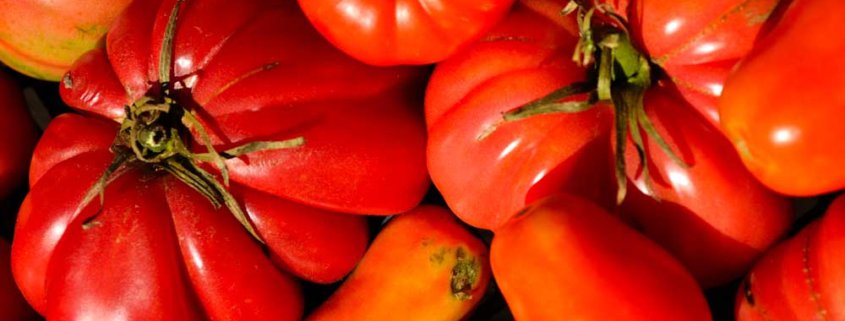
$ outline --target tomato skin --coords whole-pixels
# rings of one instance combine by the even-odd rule
[[[36,142],[38,133],[28,111],[24,101],[22,90],[12,78],[7,73],[0,73],[0,109],[4,115],[0,119],[0,141],[0,180],[0,198],[5,198],[15,188],[22,184],[26,178],[26,172],[29,165],[29,158]]]
[[[354,272],[344,282],[339,289],[312,314],[306,319],[311,321],[326,320],[394,320],[401,316],[403,320],[433,321],[438,320],[463,320],[484,296],[491,275],[488,260],[488,251],[485,245],[462,226],[448,210],[434,206],[421,206],[409,212],[393,217],[378,235]],[[474,276],[468,279],[468,288],[455,292],[453,280],[456,270],[467,262]]]
[[[547,198],[533,204],[503,227],[496,231],[491,248],[491,263],[495,278],[516,320],[558,320],[565,318],[576,320],[711,320],[708,306],[700,289],[690,274],[670,255],[657,245],[592,203],[577,197],[561,195]]]
[[[97,46],[101,38],[108,30],[112,22],[129,4],[130,0],[99,1],[95,0],[68,0],[49,1],[27,0],[2,0],[0,4],[4,9],[0,13],[0,61],[26,75],[43,80],[58,81],[80,55]]]
[[[503,113],[582,79],[584,71],[570,61],[576,38],[560,25],[531,10],[516,8],[514,12],[483,40],[438,65],[429,82],[426,94],[426,118],[429,132],[428,163],[432,180],[452,210],[465,222],[476,227],[495,230],[531,201],[561,191],[567,191],[597,200],[610,209],[614,204],[615,186],[610,135],[613,118],[612,110],[604,105],[581,113],[544,115],[501,124]],[[478,139],[497,124],[496,130],[484,138]]]
[[[831,204],[822,218],[809,224],[795,236],[774,248],[756,263],[737,295],[736,316],[738,321],[763,320],[779,321],[830,320],[845,320],[845,307],[842,303],[845,298],[845,290],[841,285],[845,277],[844,263],[841,253],[842,246],[845,245],[845,197],[839,196]]]
[[[414,65],[434,63],[445,59],[482,35],[504,17],[514,0],[460,0],[446,1],[412,0],[382,1],[370,0],[298,0],[302,10],[323,36],[340,49],[356,59],[372,65]]]
[[[749,269],[754,259],[786,233],[793,219],[791,202],[760,184],[745,168],[729,142],[670,87],[661,84],[650,89],[646,94],[644,103],[646,112],[659,134],[688,166],[678,164],[659,148],[657,144],[641,130],[649,164],[650,191],[633,141],[629,135],[626,151],[627,173],[629,180],[628,194],[619,211],[623,217],[678,258],[704,287],[712,287],[737,279]]]
[[[133,1],[126,14],[118,18],[106,39],[107,48],[90,51],[78,61],[59,86],[63,100],[87,116],[67,113],[53,120],[35,149],[30,174],[30,191],[20,211],[12,250],[14,275],[27,301],[48,318],[77,319],[89,314],[109,320],[123,313],[130,319],[215,319],[294,320],[301,318],[304,303],[294,277],[321,283],[335,282],[350,272],[364,253],[369,233],[364,214],[389,215],[415,207],[429,187],[425,166],[425,132],[417,86],[425,71],[417,68],[379,68],[367,66],[341,54],[318,36],[292,2],[207,0],[201,1]],[[132,168],[107,187],[102,210],[97,199],[80,209],[83,197],[115,157],[110,149],[124,115],[121,110],[159,83],[159,53],[166,24],[178,4],[173,55],[169,88],[175,102],[195,112],[209,131],[214,148],[222,150],[249,142],[305,137],[305,145],[292,149],[254,152],[227,161],[231,179],[230,190],[266,244],[264,248],[251,237],[227,210],[215,210],[207,200],[163,171]],[[198,132],[189,145],[204,153]],[[132,258],[124,259],[121,253],[133,253]]]
[[[845,68],[839,57],[845,45],[835,41],[831,42],[825,30],[838,30],[843,24],[842,19],[829,13],[845,10],[845,4],[838,1],[795,1],[786,10],[781,20],[742,63],[728,81],[720,105],[720,111],[723,115],[722,127],[739,152],[745,164],[760,181],[774,190],[789,195],[816,195],[845,188],[845,174],[839,169],[845,157],[845,147],[838,140],[845,132],[838,121],[840,112],[845,104],[845,75],[830,71]],[[821,81],[799,83],[795,79],[818,79]],[[797,57],[815,63],[795,63]],[[797,48],[813,48],[805,51]]]
[[[633,37],[652,61],[661,67],[672,81],[677,85],[682,95],[718,129],[720,118],[718,107],[718,99],[722,92],[726,80],[736,63],[751,51],[758,37],[765,29],[767,19],[777,7],[779,0],[717,0],[704,2],[693,0],[674,1],[648,0],[632,0],[627,12]]]
[[[4,302],[0,308],[0,319],[5,320],[19,321],[30,320],[37,320],[39,315],[29,306],[21,294],[16,285],[11,272],[10,267],[11,248],[9,242],[4,239],[0,238],[0,302]]]

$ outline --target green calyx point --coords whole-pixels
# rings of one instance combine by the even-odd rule
[[[557,90],[539,99],[504,113],[504,122],[515,121],[537,115],[562,112],[573,113],[587,110],[599,103],[611,104],[615,111],[616,146],[615,155],[615,173],[617,180],[617,203],[622,203],[627,192],[627,178],[625,158],[627,139],[630,136],[640,161],[647,194],[655,198],[648,171],[648,161],[642,131],[666,154],[674,161],[683,167],[688,166],[672,149],[658,132],[644,110],[643,101],[646,91],[652,85],[653,69],[649,60],[633,43],[630,37],[627,24],[624,18],[614,12],[612,7],[604,3],[597,4],[584,0],[571,0],[561,13],[565,15],[576,14],[579,30],[579,39],[571,59],[577,64],[587,69],[587,80]],[[486,132],[482,138],[491,133]]]

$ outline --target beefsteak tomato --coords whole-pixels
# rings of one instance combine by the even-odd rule
[[[428,187],[424,156],[425,132],[417,86],[422,73],[417,68],[372,68],[347,57],[320,38],[293,2],[202,0],[134,1],[108,32],[105,49],[92,50],[77,61],[60,85],[63,100],[88,116],[66,114],[53,120],[35,150],[30,173],[31,190],[20,211],[13,247],[13,270],[25,296],[47,319],[177,319],[294,320],[302,315],[302,298],[290,273],[313,282],[334,282],[349,272],[361,257],[369,239],[364,216],[344,214],[393,214],[409,210],[421,200]],[[256,145],[270,145],[294,137],[303,137],[305,145],[284,149],[256,149]],[[258,243],[247,231],[267,245]]]
[[[516,320],[576,320],[673,321],[678,320],[701,321],[711,320],[709,309],[699,286],[686,269],[670,255],[656,244],[626,225],[606,211],[588,201],[568,195],[558,195],[541,200],[531,205],[496,232],[491,245],[491,264],[495,278]]]
[[[822,218],[809,224],[795,236],[777,246],[758,261],[737,293],[736,316],[737,321],[788,321],[841,320],[845,319],[845,288],[841,287],[845,279],[845,258],[842,254],[842,249],[845,244],[845,196],[839,196],[830,206]]]
[[[300,5],[307,16],[314,25],[329,41],[348,54],[364,62],[375,65],[428,64],[443,60],[472,42],[486,32],[505,16],[514,0],[454,0],[446,1],[412,0],[387,1],[373,0],[299,0]]]
[[[845,11],[845,3],[833,0],[795,0],[787,8],[779,21],[748,57],[741,64],[728,80],[720,105],[724,130],[742,157],[745,164],[760,181],[776,191],[789,195],[806,196],[831,192],[845,188],[845,172],[840,169],[845,157],[845,145],[837,139],[845,134],[845,128],[839,123],[841,110],[845,107],[845,75],[838,71],[845,69],[845,63],[840,58],[845,46],[841,41],[831,40],[830,31],[842,28],[845,23],[840,16],[832,13]]]
[[[0,71],[0,110],[4,114],[0,119],[0,144],[0,181],[0,199],[7,197],[12,190],[19,186],[24,184],[31,154],[37,140],[38,134],[34,123],[27,109],[22,90],[13,78],[7,73]]]
[[[131,0],[55,0],[51,1],[29,0],[2,0],[0,14],[0,60],[14,69],[29,76],[43,80],[58,81],[78,57],[97,46],[114,20],[128,5]]]

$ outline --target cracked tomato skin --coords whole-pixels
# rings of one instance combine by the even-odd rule
[[[0,199],[7,197],[12,190],[24,184],[32,150],[36,144],[38,133],[25,103],[22,90],[11,76],[4,72],[0,72],[0,110],[4,116],[0,118],[0,154]]]
[[[712,320],[706,300],[697,283],[685,268],[662,248],[598,206],[584,199],[565,194],[548,197],[532,204],[496,232],[492,242],[490,258],[494,276],[516,320],[562,320],[674,321],[678,320],[701,321]]]
[[[845,135],[845,128],[840,124],[841,112],[845,106],[845,74],[838,71],[845,69],[845,63],[841,58],[845,44],[831,36],[830,30],[840,30],[845,23],[837,13],[845,10],[845,3],[840,1],[812,0],[795,0],[785,11],[779,22],[740,65],[727,82],[724,95],[720,101],[720,111],[723,115],[722,127],[742,157],[745,164],[760,181],[774,190],[788,195],[807,196],[829,193],[845,188],[845,173],[841,170],[845,157],[845,146],[839,139]]]
[[[708,1],[688,0],[674,1],[652,0],[630,0],[630,5],[627,11],[633,37],[653,62],[660,66],[679,89],[682,95],[718,129],[720,121],[718,102],[726,80],[736,63],[750,52],[760,34],[765,32],[767,19],[775,10],[780,0],[718,0]]]
[[[845,197],[839,196],[830,206],[822,218],[811,223],[793,237],[774,248],[758,261],[737,293],[736,316],[737,321],[753,321],[757,320],[780,321],[845,320],[845,289],[841,286],[845,280],[845,258],[840,254],[845,242]]]
[[[580,113],[562,113],[532,117],[508,123],[501,123],[503,113],[582,79],[584,71],[570,60],[576,39],[569,29],[561,27],[561,22],[547,19],[543,13],[519,7],[479,42],[438,65],[431,78],[426,93],[426,119],[429,133],[428,162],[431,178],[449,206],[463,221],[476,227],[494,230],[533,200],[562,191],[576,193],[612,208],[615,200],[615,182],[610,135],[614,112],[607,106],[599,106]]]
[[[362,256],[368,241],[368,228],[363,214],[388,215],[414,208],[429,187],[425,167],[425,129],[416,85],[423,73],[413,68],[377,68],[364,65],[335,50],[311,27],[294,3],[273,1],[163,0],[132,2],[125,15],[118,18],[106,38],[106,49],[95,49],[79,59],[60,84],[62,97],[68,104],[87,115],[66,114],[53,120],[35,149],[30,172],[30,189],[19,214],[13,246],[13,273],[27,300],[50,320],[101,319],[171,319],[296,320],[301,317],[303,302],[294,276],[318,283],[335,282],[348,273]],[[110,150],[126,107],[155,87],[168,87],[176,103],[196,112],[218,151],[252,141],[281,140],[302,136],[307,143],[297,148],[256,152],[228,160],[231,191],[266,244],[257,243],[225,208],[216,210],[208,200],[176,179],[159,171],[132,169],[112,181],[105,190],[102,207],[97,200],[80,207],[84,196],[115,156]],[[166,25],[176,11],[172,66],[159,67]],[[159,71],[169,72],[172,82],[159,85]]]
[[[791,202],[786,198],[773,192],[758,182],[744,166],[729,141],[679,96],[676,90],[661,83],[647,91],[644,101],[645,111],[658,133],[687,166],[680,165],[662,151],[650,136],[641,131],[649,167],[650,190],[635,146],[629,134],[626,150],[627,173],[629,180],[626,198],[619,208],[619,213],[635,227],[664,247],[688,268],[703,287],[713,287],[738,279],[750,268],[753,261],[785,234],[793,219]]]
[[[366,63],[376,65],[414,65],[434,63],[445,59],[485,33],[504,17],[515,0],[451,0],[447,1],[433,0],[298,0],[299,4],[306,15],[323,36],[336,46],[351,56]]]

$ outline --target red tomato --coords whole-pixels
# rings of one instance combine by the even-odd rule
[[[432,179],[451,209],[464,221],[479,228],[494,229],[505,223],[511,216],[534,200],[559,191],[567,191],[599,201],[611,208],[614,200],[615,188],[610,134],[613,120],[611,108],[601,106],[582,113],[544,115],[501,124],[502,113],[541,97],[556,89],[583,79],[584,71],[570,60],[576,37],[555,23],[529,10],[518,8],[491,33],[468,49],[439,64],[431,77],[426,94],[426,118],[429,132],[428,163]]]
[[[15,188],[23,184],[25,180],[31,154],[36,142],[38,133],[25,104],[22,90],[12,78],[5,73],[0,72],[0,110],[4,116],[0,118],[0,155],[0,199],[4,198]]]
[[[78,57],[97,46],[102,37],[108,30],[112,22],[128,5],[131,0],[53,0],[49,1],[37,0],[0,0],[0,39],[0,61],[20,72],[32,77],[45,80],[58,81]]]
[[[842,254],[842,249],[845,244],[845,196],[839,196],[830,206],[823,218],[810,224],[794,237],[774,248],[758,261],[737,294],[736,316],[738,321],[764,320],[774,321],[845,320],[845,288],[841,287],[845,279],[845,258]]]
[[[293,320],[302,316],[302,298],[290,273],[313,282],[334,282],[348,273],[362,256],[369,236],[364,216],[343,214],[394,214],[416,206],[428,187],[424,160],[425,131],[417,99],[421,94],[409,86],[418,83],[419,69],[365,67],[326,44],[293,4],[274,1],[188,1],[135,1],[113,26],[106,39],[107,51],[95,50],[82,57],[62,81],[61,95],[68,104],[93,116],[65,115],[53,120],[36,149],[30,173],[31,190],[20,211],[13,247],[14,274],[26,298],[49,319],[176,319]],[[225,208],[216,209],[208,200],[163,169],[142,164],[113,177],[105,192],[102,207],[96,199],[85,207],[80,206],[85,195],[123,146],[126,137],[116,121],[125,121],[124,107],[133,110],[145,95],[162,102],[169,94],[169,108],[194,110],[218,151],[256,141],[277,141],[300,136],[307,142],[298,148],[259,151],[227,160],[232,192],[266,247],[255,241]],[[202,134],[173,126],[187,134],[194,153],[204,152]],[[162,136],[151,135],[145,140],[131,140],[132,144],[149,144]],[[171,39],[173,51],[169,61],[167,51]],[[173,38],[166,37],[168,29],[176,31]]]
[[[682,166],[670,158],[643,132],[649,167],[649,178],[645,177],[633,142],[629,136],[626,157],[629,182],[628,195],[620,209],[622,215],[645,234],[662,245],[680,260],[705,287],[720,285],[737,279],[749,269],[754,260],[785,233],[793,219],[791,202],[763,187],[745,168],[727,139],[686,103],[670,88],[658,86],[651,89],[645,96],[645,110],[658,132],[679,155],[688,166]],[[650,180],[651,190],[646,185]]]
[[[559,320],[563,319],[591,321],[608,320],[641,321],[711,320],[708,307],[700,288],[690,274],[681,265],[659,246],[627,226],[596,205],[582,199],[570,196],[555,196],[537,202],[496,232],[491,247],[491,263],[494,276],[516,320]]]
[[[845,2],[833,0],[796,0],[786,10],[780,21],[743,62],[729,80],[720,103],[720,111],[723,115],[722,126],[752,173],[767,186],[779,192],[791,195],[816,195],[845,188],[845,173],[840,168],[845,159],[845,145],[838,140],[845,134],[845,128],[840,123],[840,114],[845,106],[845,74],[836,71],[845,69],[845,63],[840,58],[845,43],[830,40],[830,30],[839,30],[845,23],[841,16],[832,13],[845,11]]]
[[[32,308],[27,304],[17,287],[14,280],[10,269],[11,265],[10,260],[11,253],[10,244],[4,239],[0,238],[0,302],[3,302],[0,306],[0,319],[12,321],[38,320],[38,316]]]
[[[496,23],[504,17],[514,0],[459,0],[441,1],[419,0],[385,1],[375,0],[298,0],[302,9],[317,29],[333,44],[348,54],[366,63],[376,65],[427,64],[443,60],[473,41],[487,31]]]
[[[633,37],[638,41],[652,62],[662,67],[668,76],[678,87],[683,96],[718,129],[720,118],[717,103],[727,77],[735,64],[750,52],[767,19],[775,9],[780,0],[714,0],[710,1],[688,0],[676,1],[654,0],[630,0],[631,4],[627,12]]]

